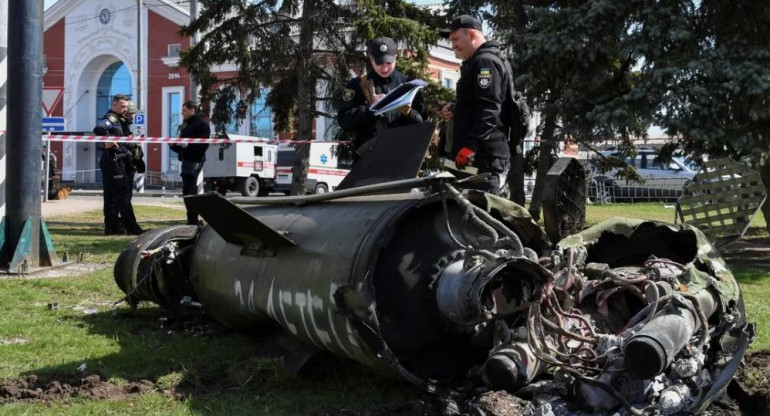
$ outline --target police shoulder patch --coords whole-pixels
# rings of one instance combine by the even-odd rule
[[[344,88],[342,96],[343,101],[349,101],[353,99],[355,95],[355,90],[350,88]]]
[[[479,87],[486,89],[487,88],[491,85],[491,73],[489,68],[480,68],[478,76],[478,83]]]
[[[117,123],[118,121],[116,116],[112,114],[109,114],[105,117],[112,123]]]

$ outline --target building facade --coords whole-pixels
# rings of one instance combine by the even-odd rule
[[[190,40],[178,34],[180,27],[190,22],[189,3],[163,0],[143,0],[140,11],[136,0],[59,0],[44,13],[44,88],[49,90],[63,89],[62,98],[50,109],[48,116],[63,117],[65,131],[90,133],[101,116],[110,109],[111,96],[119,93],[129,95],[144,114],[146,125],[140,132],[152,137],[175,136],[181,119],[180,107],[190,96],[191,79],[179,64],[179,52],[188,49]],[[102,144],[69,141],[52,143],[52,149],[58,157],[62,180],[80,183],[97,183],[101,181],[98,161]],[[264,137],[279,137],[272,129],[272,113],[263,101],[254,104],[247,119],[240,123],[229,126],[229,132]],[[459,76],[459,62],[448,47],[436,47],[430,59],[431,75],[446,86],[453,87]],[[177,177],[179,169],[175,154],[162,144],[147,144],[145,150],[148,172]],[[330,120],[315,120],[315,139],[329,139]],[[236,67],[220,67],[215,70],[224,77]]]

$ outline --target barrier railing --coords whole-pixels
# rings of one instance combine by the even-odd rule
[[[684,186],[689,182],[691,178],[677,177],[659,177],[655,178],[647,178],[644,183],[635,183],[620,179],[612,178],[592,178],[587,181],[587,196],[590,201],[599,204],[618,202],[675,202],[681,196]]]
[[[71,176],[65,180],[61,181],[62,185],[66,185],[78,189],[101,189],[102,185],[101,181],[97,180],[100,169],[93,170],[81,170],[70,172]],[[181,188],[182,184],[181,178],[178,172],[168,172],[166,173],[154,171],[148,171],[143,174],[136,174],[144,176],[144,183],[146,187],[155,188],[160,188],[165,187],[168,189]]]

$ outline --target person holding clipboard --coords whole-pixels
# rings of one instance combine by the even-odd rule
[[[351,79],[346,85],[342,92],[341,103],[338,113],[338,123],[343,130],[353,132],[355,136],[353,140],[353,160],[355,164],[368,147],[365,144],[376,136],[383,130],[412,124],[422,123],[426,117],[423,96],[418,87],[410,104],[404,104],[393,110],[382,112],[377,111],[376,107],[372,109],[377,103],[400,86],[414,79],[395,69],[396,58],[398,53],[395,42],[391,38],[385,37],[379,37],[371,42],[368,49],[368,56],[372,70],[361,76]]]

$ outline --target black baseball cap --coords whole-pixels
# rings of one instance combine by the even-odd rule
[[[392,63],[396,61],[397,49],[395,42],[391,38],[385,37],[379,37],[372,41],[369,46],[369,53],[374,59],[375,63],[379,64],[386,63]]]
[[[458,29],[463,28],[468,28],[473,29],[482,30],[482,25],[480,21],[474,17],[470,15],[461,15],[454,18],[450,24],[449,28],[444,29],[440,31],[441,37],[448,38],[451,32]]]

